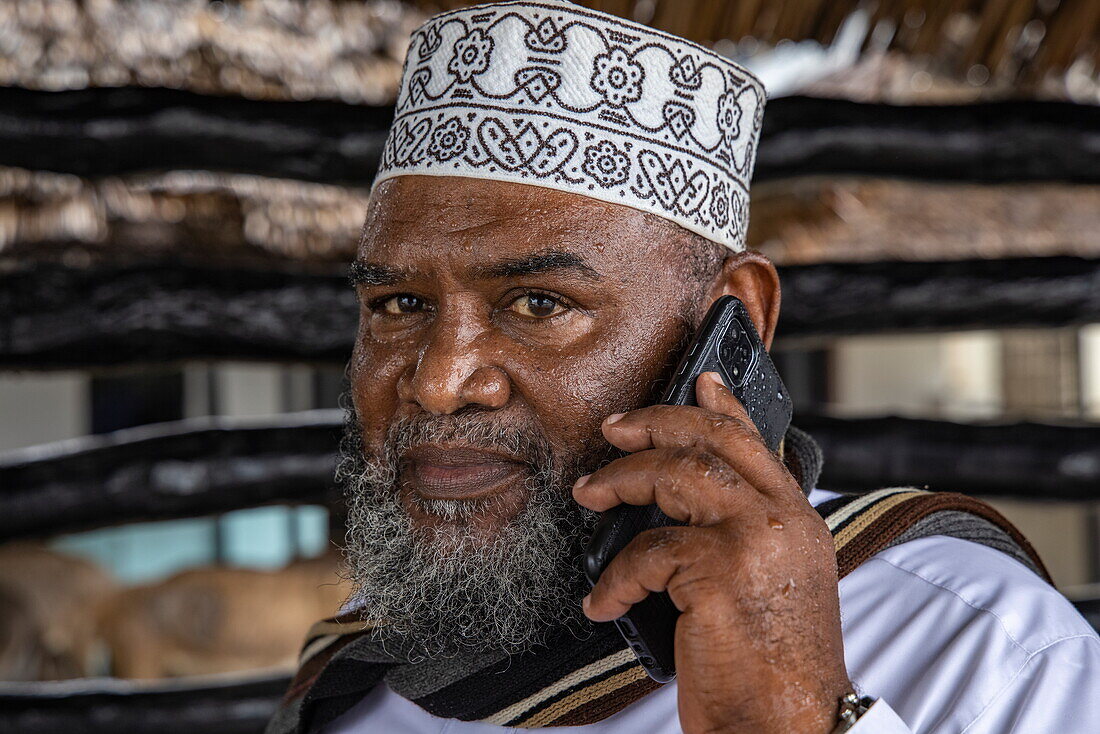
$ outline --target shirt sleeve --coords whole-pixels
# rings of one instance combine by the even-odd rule
[[[857,691],[887,703],[913,734],[1095,734],[1100,716],[1100,637],[1057,590],[1017,561],[995,549],[958,539],[934,536],[895,546],[878,554],[840,581],[846,667]],[[873,734],[874,727],[854,727],[855,734]]]
[[[854,726],[848,730],[848,734],[912,734],[911,730],[884,700],[879,699],[859,718]]]
[[[1094,732],[1100,719],[1100,640],[1090,634],[1060,640],[1033,654],[1019,671],[967,730],[967,734],[1022,734],[1034,732],[1058,732],[1062,734],[1084,734]]]

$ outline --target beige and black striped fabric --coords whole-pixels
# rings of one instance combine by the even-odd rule
[[[303,648],[299,671],[287,693],[282,707],[267,729],[269,734],[309,734],[340,715],[382,681],[435,716],[524,728],[581,725],[603,720],[660,687],[647,675],[611,624],[599,625],[591,638],[580,641],[564,630],[547,649],[516,656],[472,663],[467,670],[460,665],[424,666],[419,671],[382,654],[377,625],[348,617],[323,621],[313,627]],[[833,535],[841,579],[880,550],[929,535],[948,535],[982,543],[1012,555],[1049,580],[1045,568],[1030,544],[1005,518],[983,502],[963,495],[906,488],[889,488],[863,495],[842,496],[817,507]],[[410,688],[408,681],[419,677],[418,685]]]

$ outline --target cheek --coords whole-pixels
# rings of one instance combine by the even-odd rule
[[[409,363],[410,356],[407,352],[364,339],[360,333],[350,361],[348,373],[352,400],[363,430],[364,440],[368,446],[378,447],[382,444],[385,434],[399,407],[397,388],[398,381]]]
[[[545,350],[534,350],[515,363],[511,372],[517,388],[539,416],[548,433],[569,450],[584,450],[592,440],[603,441],[600,426],[607,415],[643,407],[664,375],[666,366],[679,340],[682,326],[676,319],[637,319],[591,340],[589,348],[549,353]]]

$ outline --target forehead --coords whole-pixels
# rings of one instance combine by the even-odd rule
[[[372,196],[359,253],[360,259],[381,262],[395,261],[439,264],[505,258],[550,249],[577,253],[591,264],[613,269],[650,269],[671,255],[681,234],[680,227],[638,210],[548,188],[515,183],[458,177],[403,176],[390,179],[379,185]]]

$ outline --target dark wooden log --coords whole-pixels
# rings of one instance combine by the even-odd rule
[[[321,101],[301,102],[262,101],[200,95],[176,90],[140,88],[91,89],[59,92],[46,92],[0,87],[0,165],[70,173],[90,178],[129,173],[178,169],[228,171],[303,180],[362,185],[373,178],[392,116],[391,107],[369,107]]]
[[[858,419],[845,419],[799,414],[794,422],[815,437],[824,449],[825,463],[820,486],[841,491],[862,491],[891,486],[912,486],[977,495],[1009,496],[1030,499],[1093,501],[1100,498],[1100,424],[1054,425],[1025,422],[1009,424],[971,424],[893,417]]]
[[[94,679],[36,683],[0,684],[0,731],[24,734],[120,734],[194,734],[261,734],[290,682],[289,676],[278,674],[255,676],[243,674],[241,679],[215,682],[183,680],[141,683],[115,679]]]
[[[183,168],[234,171],[305,180],[364,184],[372,179],[393,110],[326,102],[274,102],[205,96],[177,90],[128,88],[49,92],[0,87],[0,165],[73,173],[91,178],[135,172]],[[1100,107],[1067,103],[1019,101],[951,106],[900,106],[803,97],[783,97],[768,103],[755,173],[758,180],[813,174],[844,173],[975,181],[1055,180],[1100,181]]]
[[[340,500],[331,483],[342,418],[340,411],[318,411],[257,421],[193,420],[135,429],[14,452],[0,458],[0,540],[61,533],[139,521],[204,515],[273,502],[320,502],[338,508]],[[898,485],[928,486],[936,490],[1050,500],[1096,500],[1100,493],[1100,425],[1051,425],[1030,423],[981,425],[899,418],[844,419],[801,413],[794,422],[820,440],[826,459],[821,485],[831,490],[858,491]]]
[[[277,502],[334,504],[340,501],[332,479],[342,420],[340,411],[313,411],[285,416],[276,421],[206,418],[154,425],[9,452],[0,461],[0,540],[24,536],[42,536],[138,521],[200,516]]]
[[[350,354],[359,313],[355,295],[342,275],[171,263],[97,266],[85,269],[45,263],[29,263],[0,274],[0,368],[64,368],[159,362],[196,358],[224,358],[344,363]],[[1018,327],[1049,327],[1100,321],[1100,260],[1065,257],[995,260],[831,264],[782,268],[783,299],[778,348],[810,339],[822,340],[836,335]]]
[[[94,366],[171,361],[188,358],[225,358],[346,362],[355,333],[359,309],[354,292],[345,277],[269,269],[265,270],[170,263],[73,268],[39,262],[0,275],[0,365],[14,367]]]
[[[756,181],[811,174],[845,173],[927,179],[1008,182],[1032,180],[1087,182],[1100,180],[1100,106],[1064,103],[1019,101],[947,106],[910,106],[860,103],[845,100],[787,96],[767,103],[755,175]]]
[[[1051,257],[920,262],[840,263],[781,268],[783,299],[778,335],[783,339],[873,333],[1027,327],[1054,327],[1100,320],[1100,260],[1061,256]]]

